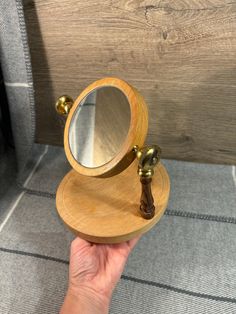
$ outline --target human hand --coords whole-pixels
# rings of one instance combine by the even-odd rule
[[[120,278],[129,254],[137,242],[139,238],[136,238],[126,242],[118,244],[94,244],[77,237],[71,244],[70,264],[69,273],[69,286],[67,295],[65,301],[61,310],[61,314],[68,314],[81,313],[85,314],[90,313],[108,313],[109,305],[112,293],[117,283]]]

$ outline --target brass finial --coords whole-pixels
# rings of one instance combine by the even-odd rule
[[[154,172],[154,167],[156,166],[160,159],[161,151],[160,147],[156,145],[151,145],[153,146],[146,146],[142,148],[140,148],[137,146],[134,147],[134,151],[139,161],[138,170],[138,174],[142,177],[150,178],[153,176]]]
[[[72,107],[74,102],[72,98],[71,97],[67,95],[62,95],[64,96],[59,97],[55,105],[55,110],[56,108],[57,113],[63,116],[67,116],[69,113],[69,112]]]
[[[152,177],[154,173],[154,167],[156,166],[160,159],[161,150],[159,146],[154,145],[152,146],[148,146],[140,148],[136,145],[133,149],[139,161],[138,166],[138,173],[140,177],[140,181],[142,185],[142,191],[140,201],[140,212],[143,218],[148,219],[152,219],[155,214],[155,209],[154,200],[152,194],[151,187]]]

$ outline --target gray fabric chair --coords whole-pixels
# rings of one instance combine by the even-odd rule
[[[2,0],[0,4],[0,60],[2,69],[3,77],[8,99],[9,109],[11,117],[12,126],[19,173],[23,175],[28,158],[38,147],[34,145],[35,131],[35,112],[34,95],[32,75],[29,51],[22,4],[20,0]]]
[[[19,0],[0,0],[0,26],[1,62],[11,118],[15,147],[16,159],[12,148],[6,150],[3,146],[3,136],[0,132],[0,313],[29,314],[58,313],[67,288],[69,246],[73,236],[63,225],[55,210],[55,197],[56,189],[60,181],[70,168],[66,159],[62,148],[34,144],[35,126],[35,115],[33,85],[29,52],[22,5]],[[205,313],[236,313],[236,287],[235,283],[236,271],[236,182],[235,167],[219,165],[211,165],[163,160],[171,178],[172,187],[170,201],[164,217],[155,227],[142,238],[130,257],[121,279],[113,296],[110,313],[159,313],[163,314],[180,313],[188,314]],[[18,167],[18,178],[16,178],[16,160]]]

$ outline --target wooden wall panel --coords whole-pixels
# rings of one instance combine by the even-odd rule
[[[64,92],[75,98],[89,83],[102,77],[115,76],[126,80],[137,88],[144,95],[149,107],[150,120],[148,142],[157,143],[163,148],[163,157],[187,160],[223,163],[236,163],[236,1],[218,0],[149,1],[141,0],[106,0],[102,1],[88,0],[24,0],[25,13],[31,50],[37,107],[37,141],[45,143],[62,144],[62,134],[54,108],[55,99]]]

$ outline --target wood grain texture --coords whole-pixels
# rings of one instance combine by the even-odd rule
[[[66,122],[64,136],[64,147],[67,158],[73,168],[80,174],[91,176],[109,177],[118,174],[129,166],[136,157],[133,148],[136,144],[141,147],[143,146],[147,135],[148,123],[147,106],[144,100],[135,89],[124,81],[116,78],[105,78],[94,82],[85,89],[83,91],[75,101],[70,111]],[[128,104],[130,108],[131,117],[127,135],[118,152],[110,161],[100,166],[91,168],[85,167],[76,160],[71,152],[69,140],[69,133],[71,122],[76,111],[82,100],[92,91],[97,88],[101,88],[104,86],[113,86],[120,89],[128,99]]]
[[[160,145],[163,151],[163,157],[197,161],[224,163],[236,163],[236,2],[224,0],[186,0],[182,1],[126,0],[83,1],[71,0],[24,0],[25,14],[29,36],[33,68],[37,106],[37,141],[58,144],[62,144],[62,133],[54,108],[55,99],[61,94],[66,93],[76,98],[85,87],[93,81],[106,76],[114,76],[128,81],[142,93],[149,107],[149,123],[148,142]]]
[[[82,176],[72,169],[63,179],[57,191],[56,202],[59,215],[67,226],[76,234],[82,238],[95,243],[118,243],[129,240],[148,231],[160,220],[167,206],[170,189],[170,184],[168,175],[163,165],[159,164],[156,168],[152,183],[152,188],[156,210],[153,218],[148,220],[141,217],[139,209],[140,204],[141,186],[137,172],[138,162],[136,159],[127,169],[118,175],[107,179]]]

